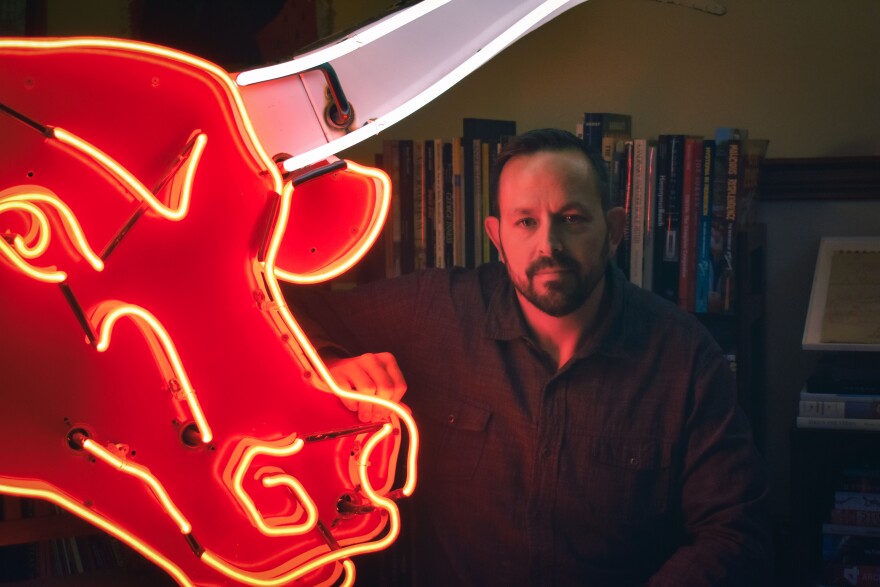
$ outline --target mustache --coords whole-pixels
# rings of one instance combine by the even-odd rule
[[[539,271],[546,269],[557,269],[573,271],[580,271],[580,264],[573,258],[566,254],[561,252],[556,252],[551,256],[546,256],[535,260],[526,268],[526,274],[530,279]]]

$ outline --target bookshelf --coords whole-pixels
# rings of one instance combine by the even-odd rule
[[[49,503],[32,499],[3,496],[0,525],[0,584],[15,587],[105,587],[124,585],[134,587],[170,587],[177,584],[170,577],[131,549],[80,518],[65,511],[54,509]]]
[[[788,572],[797,585],[811,586],[820,585],[822,556],[822,524],[828,522],[835,490],[840,485],[844,469],[868,466],[880,467],[880,436],[875,432],[793,428],[791,434],[792,459],[791,496],[792,520],[792,549]]]
[[[697,314],[698,319],[709,329],[726,353],[729,348],[734,353],[737,384],[737,393],[740,405],[751,423],[757,447],[763,452],[765,447],[764,428],[765,415],[764,405],[766,377],[766,225],[756,224],[737,232],[736,309],[733,314]]]

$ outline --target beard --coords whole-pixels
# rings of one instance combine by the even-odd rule
[[[563,251],[555,251],[551,256],[538,258],[526,268],[524,275],[514,275],[507,264],[508,274],[516,290],[537,309],[553,317],[566,316],[579,308],[589,299],[602,279],[609,259],[610,239],[606,236],[598,262],[592,270],[586,272],[578,261]],[[545,280],[541,292],[535,284],[535,276],[538,272],[547,269],[561,270],[565,272]]]

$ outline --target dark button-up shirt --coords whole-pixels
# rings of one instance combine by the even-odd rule
[[[421,432],[420,478],[412,503],[414,516],[407,530],[415,539],[408,551],[415,559],[408,571],[418,585],[563,585],[750,586],[768,583],[770,543],[765,515],[766,486],[763,465],[752,444],[748,423],[736,404],[734,378],[716,343],[695,318],[654,295],[628,283],[618,269],[609,269],[598,330],[561,369],[534,343],[503,265],[490,263],[476,270],[432,270],[314,299],[291,296],[292,311],[321,323],[324,335],[354,354],[388,351],[395,355],[409,385],[403,402],[410,406]]]

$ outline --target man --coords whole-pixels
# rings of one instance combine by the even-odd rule
[[[407,530],[413,535],[412,578],[416,585],[754,586],[769,583],[771,546],[765,517],[766,481],[743,414],[737,409],[733,377],[718,347],[693,316],[629,283],[611,261],[624,231],[625,213],[611,206],[603,163],[570,133],[547,129],[525,133],[508,144],[496,163],[497,203],[485,227],[503,262],[472,269],[430,270],[316,299],[291,301],[293,309],[320,322],[324,332],[312,332],[346,346],[324,345],[325,358],[338,381],[360,391],[399,399],[404,393],[422,434],[419,485],[412,499],[414,515]],[[375,417],[363,403],[361,419]]]

